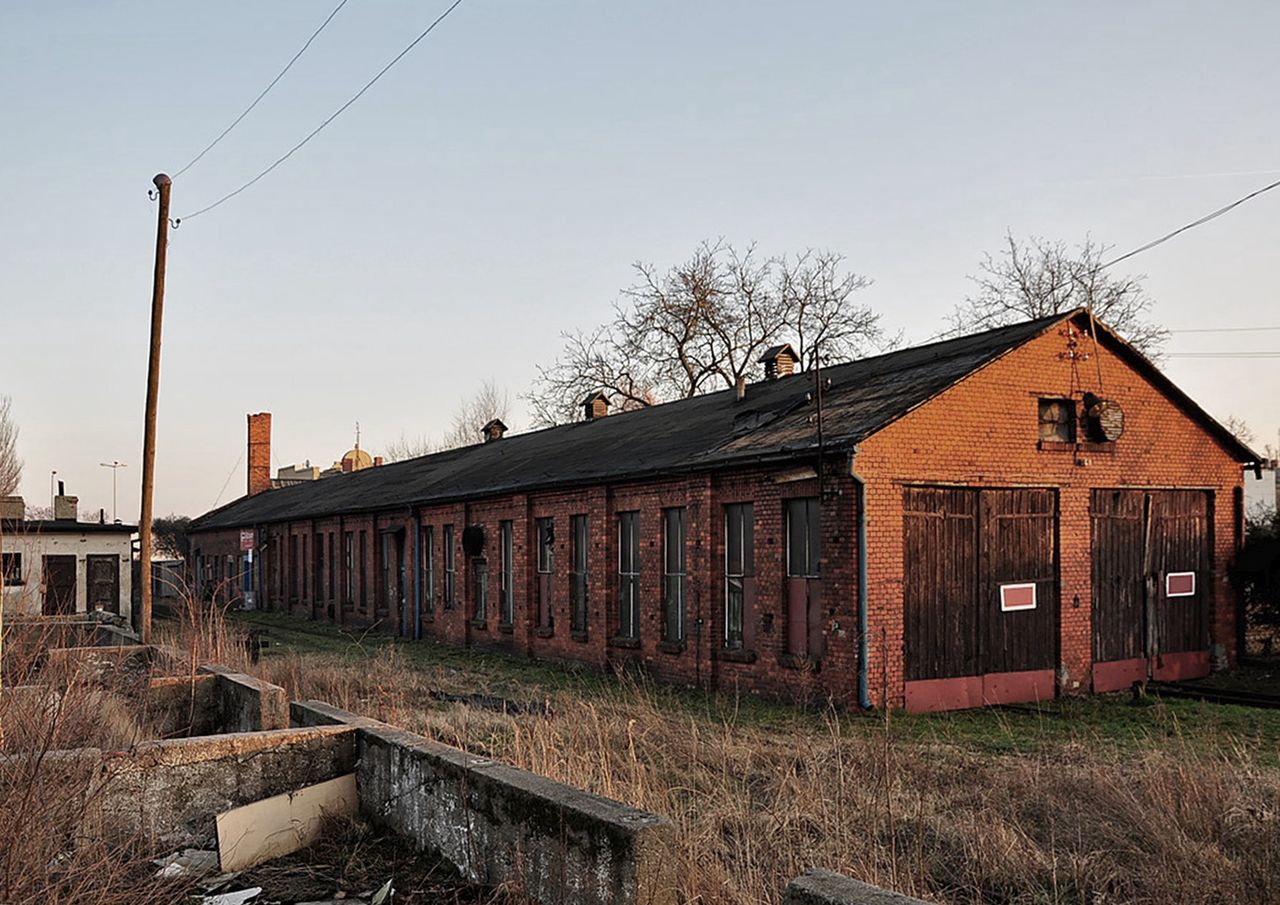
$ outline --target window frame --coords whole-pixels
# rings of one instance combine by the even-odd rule
[[[1038,398],[1037,404],[1038,424],[1037,440],[1042,443],[1075,443],[1079,437],[1077,405],[1074,399],[1066,397],[1043,396]],[[1050,406],[1058,406],[1063,416],[1060,420],[1046,418],[1046,412]],[[1046,429],[1050,426],[1059,429],[1064,435],[1058,436],[1058,430],[1053,431],[1051,436],[1046,434]]]
[[[434,593],[435,579],[435,534],[433,525],[424,525],[421,529],[421,564],[423,579],[423,599],[422,604],[424,617],[433,618],[435,611],[435,597]]]
[[[25,579],[22,567],[22,551],[5,551],[0,553],[0,577],[5,587],[25,586]]]
[[[686,636],[688,564],[687,507],[666,507],[662,510],[663,570],[663,641],[672,644],[683,644]]]
[[[821,507],[818,497],[813,496],[787,498],[784,502],[785,547],[786,557],[786,575],[790,578],[821,578],[820,562],[821,558]],[[793,560],[795,552],[793,532],[797,521],[796,514],[803,510],[803,517],[799,522],[804,528],[804,543],[802,571],[798,571]]]
[[[514,625],[514,533],[512,520],[502,520],[499,524],[500,572],[500,625]]]
[[[722,640],[726,650],[742,650],[745,644],[745,622],[748,617],[746,610],[746,581],[754,577],[754,502],[728,503],[724,507],[725,557],[724,565],[725,585],[724,620]],[[733,538],[736,532],[737,538],[738,555],[735,563]]]
[[[455,533],[454,524],[445,524],[443,528],[444,588],[443,611],[453,611],[456,606],[456,564]]]
[[[641,559],[640,527],[638,510],[617,513],[618,549],[618,569],[619,583],[617,607],[618,625],[617,637],[629,640],[639,640]]]
[[[588,516],[584,514],[570,516],[570,631],[584,633],[588,630],[589,616],[589,555],[590,537]]]

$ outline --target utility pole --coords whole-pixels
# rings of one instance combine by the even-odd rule
[[[140,543],[141,639],[143,644],[151,643],[152,591],[152,526],[156,417],[159,388],[161,337],[171,186],[171,178],[161,172],[153,178],[159,198],[150,329],[150,345],[145,416],[140,515],[139,520]]]
[[[127,467],[125,463],[114,461],[111,463],[100,463],[101,467],[112,468],[113,499],[112,497],[112,523],[116,521],[117,504],[116,483],[116,477],[118,468],[123,467]]]

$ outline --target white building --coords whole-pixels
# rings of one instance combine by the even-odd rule
[[[1246,515],[1251,518],[1263,518],[1276,511],[1280,489],[1280,474],[1276,466],[1274,461],[1260,469],[1260,475],[1251,468],[1244,470],[1244,499]]]
[[[102,610],[117,614],[131,623],[132,539],[136,527],[122,524],[76,521],[76,497],[60,496],[55,499],[55,518],[51,520],[26,520],[21,497],[0,498],[0,583],[3,587],[2,598],[3,615],[66,615]]]

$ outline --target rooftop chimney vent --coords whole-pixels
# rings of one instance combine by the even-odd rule
[[[485,443],[501,440],[508,428],[500,419],[494,418],[481,428],[481,432]]]
[[[765,375],[766,379],[772,380],[793,374],[798,357],[792,346],[787,343],[768,348],[758,361],[765,365]]]
[[[609,404],[607,396],[602,391],[596,391],[589,395],[583,402],[584,420],[591,421],[607,416]]]

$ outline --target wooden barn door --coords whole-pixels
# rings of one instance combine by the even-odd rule
[[[95,555],[91,554],[86,556],[87,608],[90,612],[97,609],[116,614],[120,613],[119,581],[119,555]]]
[[[1093,623],[1094,651],[1094,691],[1116,691],[1144,679],[1174,680],[1207,675],[1209,670],[1209,616],[1211,604],[1212,559],[1211,499],[1206,491],[1094,490],[1092,506]]]
[[[1058,657],[1057,505],[1055,491],[1040,489],[985,489],[907,488],[904,503],[904,638],[908,709],[925,710],[1051,698],[1055,693],[1054,670]]]
[[[77,561],[75,555],[45,555],[43,559],[43,615],[67,615],[76,613],[76,581]]]

